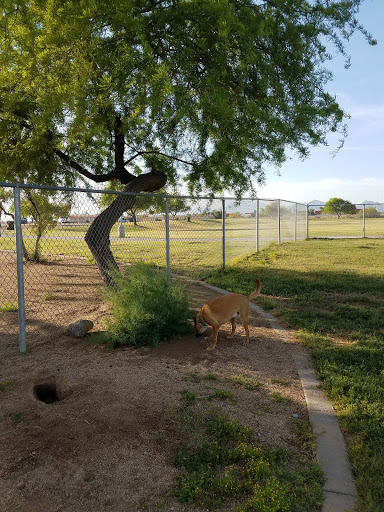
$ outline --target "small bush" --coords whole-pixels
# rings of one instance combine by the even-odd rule
[[[179,281],[174,280],[168,285],[167,276],[153,265],[142,263],[136,263],[130,267],[123,273],[115,276],[116,287],[107,291],[107,297],[112,304],[113,319],[103,337],[108,346],[112,348],[120,345],[143,346],[157,346],[160,341],[169,340],[176,336],[191,331],[190,319],[192,315],[189,305],[189,299],[185,288]]]

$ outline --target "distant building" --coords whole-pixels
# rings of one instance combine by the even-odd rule
[[[72,214],[74,215],[70,215],[66,218],[69,219],[70,224],[71,223],[78,224],[89,224],[98,216],[96,215],[90,215],[86,214],[82,215],[78,215]]]

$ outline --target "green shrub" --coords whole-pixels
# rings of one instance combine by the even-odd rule
[[[112,304],[113,319],[104,335],[105,342],[112,348],[120,345],[141,346],[157,346],[160,341],[168,340],[178,335],[191,331],[191,324],[190,320],[192,313],[189,307],[189,299],[185,287],[178,281],[173,279],[169,286],[166,274],[158,270],[155,266],[139,262],[129,267],[121,274],[115,275],[116,288],[107,290],[107,297]]]

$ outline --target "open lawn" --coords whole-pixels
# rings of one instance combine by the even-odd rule
[[[384,240],[310,240],[273,246],[257,255],[238,261],[236,266],[212,273],[207,280],[211,283],[234,292],[249,293],[257,275],[263,283],[261,306],[278,316],[297,331],[297,337],[311,349],[316,370],[323,381],[324,388],[334,403],[347,443],[359,494],[359,512],[382,512],[384,505],[384,389],[384,268],[383,264]]]
[[[200,220],[192,219],[192,221],[170,219],[170,255],[172,271],[202,277],[209,271],[222,265],[223,259],[222,243],[223,231],[221,219]],[[132,223],[124,223],[125,238],[118,238],[118,223],[111,229],[111,248],[117,260],[130,263],[138,260],[156,263],[160,267],[166,267],[166,236],[164,219],[157,221],[141,220],[137,226]],[[83,257],[92,263],[93,258],[84,240],[89,225],[59,224],[53,229],[48,230],[43,236],[40,243],[42,256],[49,256]],[[225,236],[226,262],[229,263],[234,259],[256,250],[256,220],[252,218],[228,218],[226,222]],[[263,218],[259,220],[260,248],[278,238],[277,219]],[[14,231],[3,231],[0,241],[0,250],[15,250]],[[32,251],[35,241],[33,226],[29,224],[23,226],[23,239],[28,250]],[[281,228],[281,239],[294,238],[294,225],[291,219],[282,219]],[[297,236],[305,237],[304,223],[298,225]]]
[[[308,235],[310,238],[315,237],[330,237],[334,236],[341,237],[363,237],[363,221],[362,217],[341,216],[339,220],[336,216],[309,216],[308,229]],[[365,218],[365,236],[384,236],[384,217],[379,218]]]

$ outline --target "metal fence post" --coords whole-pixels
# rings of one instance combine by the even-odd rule
[[[226,217],[225,208],[225,199],[222,199],[222,249],[223,265],[223,269],[225,269],[226,260],[225,245],[225,215]]]
[[[278,199],[278,244],[281,244],[281,214],[280,203],[280,199]]]
[[[295,212],[294,229],[294,241],[297,241],[297,203],[295,203]]]
[[[20,188],[18,184],[13,188],[15,216],[14,214],[16,237],[16,247],[17,269],[18,304],[19,332],[19,344],[20,352],[26,352],[26,328],[25,307],[24,286],[23,257],[22,246],[23,242],[22,237],[21,216],[20,193]]]
[[[307,205],[306,210],[306,239],[310,238],[309,237],[309,210],[308,206],[310,205]]]
[[[170,265],[170,240],[169,219],[169,199],[167,196],[165,199],[165,215],[166,237],[166,257],[167,275],[168,283],[169,285],[171,280]]]
[[[366,236],[365,231],[365,206],[367,205],[363,204],[363,238],[367,237]]]
[[[259,206],[259,199],[257,199],[256,214],[256,251],[258,254],[260,249],[259,230],[259,213],[260,215]]]

